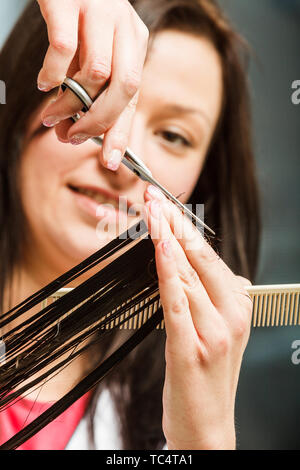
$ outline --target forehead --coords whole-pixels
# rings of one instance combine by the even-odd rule
[[[171,30],[158,33],[154,40],[144,69],[141,95],[146,96],[151,91],[151,101],[155,103],[166,101],[175,103],[186,107],[201,108],[209,117],[214,125],[219,115],[222,99],[222,68],[220,56],[209,39],[203,37]],[[156,95],[158,101],[154,100]]]

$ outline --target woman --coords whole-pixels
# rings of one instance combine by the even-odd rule
[[[166,327],[166,340],[160,332],[153,332],[94,393],[89,408],[91,416],[104,386],[111,392],[120,422],[121,441],[124,449],[154,449],[166,444],[168,449],[235,449],[234,406],[236,389],[242,357],[249,335],[252,306],[244,288],[254,277],[257,255],[259,227],[257,193],[251,147],[249,114],[246,79],[239,55],[241,43],[214,2],[205,0],[139,0],[132,2],[135,12],[127,1],[64,2],[63,11],[58,3],[40,0],[39,5],[47,23],[50,45],[43,68],[39,71],[48,46],[46,29],[36,3],[32,1],[7,43],[0,57],[1,78],[7,83],[7,105],[0,110],[1,193],[1,287],[4,311],[43,286],[108,242],[111,237],[98,222],[120,223],[115,207],[119,197],[125,197],[133,204],[141,204],[155,247],[160,292]],[[214,247],[222,259],[215,252],[171,204],[122,165],[120,159],[127,145],[143,158],[155,177],[174,195],[184,192],[182,202],[204,203],[206,223],[216,231],[220,241]],[[69,390],[91,368],[91,357],[81,357],[40,389],[38,400],[44,402],[56,400]],[[94,98],[102,91],[91,111],[74,126],[68,118],[82,107],[69,91],[52,103],[54,87],[60,85],[65,75],[71,76],[84,86]],[[99,148],[87,137],[104,134],[105,142],[99,158]],[[147,34],[140,17],[150,31],[150,47],[144,67]],[[39,89],[51,92],[46,97],[35,89],[35,78],[39,73]],[[139,217],[126,218],[128,227]],[[177,229],[183,225],[185,232],[177,237]],[[193,247],[187,246],[193,236]]]

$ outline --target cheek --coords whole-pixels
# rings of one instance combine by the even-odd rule
[[[53,130],[49,130],[46,134],[37,137],[32,140],[26,148],[21,158],[20,172],[21,180],[21,192],[24,209],[31,212],[34,210],[39,212],[46,210],[47,206],[56,195],[64,180],[64,174],[67,170],[68,165],[72,161],[65,151],[64,145],[58,142]]]
[[[52,188],[53,192],[59,183],[63,179],[64,173],[68,171],[68,167],[72,164],[72,160],[68,154],[65,144],[59,143],[55,135],[54,130],[50,130],[45,134],[32,140],[21,157],[21,167],[22,185],[31,186],[37,188],[44,188],[48,190]]]
[[[198,180],[203,163],[202,162],[203,159],[197,155],[186,158],[174,157],[169,157],[168,162],[162,167],[158,168],[153,171],[154,176],[156,176],[159,182],[176,197],[182,194],[180,197],[180,201],[185,203],[189,199]]]

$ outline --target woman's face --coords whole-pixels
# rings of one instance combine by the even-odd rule
[[[40,111],[31,122],[26,146],[21,159],[21,189],[24,208],[29,225],[29,242],[27,252],[49,267],[55,265],[58,271],[64,271],[99,249],[140,219],[138,211],[142,206],[146,184],[123,165],[115,172],[106,169],[99,162],[99,148],[91,140],[77,147],[59,142],[53,129],[47,130],[41,126]],[[220,113],[222,98],[222,75],[220,58],[213,46],[207,39],[174,31],[164,31],[156,37],[144,70],[139,99],[128,146],[145,162],[155,178],[175,196],[184,193],[180,199],[183,203],[188,200],[198,179]],[[121,205],[133,205],[131,211],[133,215],[127,216],[123,209],[116,210]]]

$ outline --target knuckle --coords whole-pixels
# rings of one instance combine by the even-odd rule
[[[224,331],[225,332],[220,332],[214,337],[212,348],[214,353],[218,356],[224,356],[228,354],[230,347],[230,341],[229,334]]]
[[[110,125],[103,119],[100,120],[99,116],[98,116],[96,111],[93,111],[91,107],[88,113],[91,119],[92,120],[87,123],[87,122],[83,120],[81,124],[85,124],[85,126],[89,128],[89,133],[91,133],[95,135],[101,135],[103,134],[109,129]]]
[[[148,27],[143,23],[143,32],[144,38],[146,42],[147,44],[150,36],[150,32]]]
[[[202,262],[209,265],[217,262],[218,260],[217,256],[214,252],[209,249],[202,249],[199,254],[199,258],[200,257]]]
[[[143,21],[139,19],[138,24],[138,30],[141,37],[143,41],[143,42],[147,44],[149,39],[150,33],[149,29]]]
[[[51,47],[52,45],[53,49],[60,53],[64,55],[71,55],[75,54],[76,50],[76,46],[74,42],[70,38],[62,36],[61,34],[55,34],[51,43]]]
[[[136,94],[139,88],[140,84],[140,74],[137,72],[133,70],[124,75],[124,76],[121,80],[121,86],[127,96],[131,98],[132,97]]]
[[[232,327],[232,334],[235,340],[240,340],[244,339],[249,332],[250,328],[250,324],[249,319],[245,317],[240,315],[241,316],[237,317]]]
[[[110,130],[109,134],[109,138],[114,147],[119,148],[125,149],[127,145],[127,138],[125,134],[123,132],[115,130]]]
[[[148,41],[150,33],[149,29],[141,18],[133,7],[130,4],[130,9],[133,16],[136,28],[137,33],[139,33],[142,39]]]
[[[94,126],[95,131],[95,135],[101,135],[106,133],[109,128],[109,125],[103,121],[96,120]]]
[[[37,2],[41,10],[43,16],[46,21],[48,21],[50,14],[50,8],[49,3],[45,0],[37,0]]]
[[[188,268],[179,274],[179,276],[182,281],[188,288],[192,290],[196,289],[199,285],[199,278],[196,272],[192,267],[188,267]]]
[[[111,66],[108,61],[100,60],[91,60],[93,61],[89,61],[85,67],[85,70],[89,80],[96,81],[106,82],[110,77],[111,75]]]
[[[249,315],[253,314],[252,313],[253,307],[253,300],[250,296],[246,289],[242,286],[241,286],[238,291],[240,304],[242,303],[242,305],[246,308]]]
[[[236,276],[236,277],[240,282],[243,286],[252,286],[252,282],[248,279],[244,277],[237,275]]]
[[[179,314],[184,313],[187,311],[188,307],[188,302],[186,296],[183,296],[182,294],[182,296],[175,300],[171,302],[170,307],[169,305],[168,310],[171,315],[174,314]]]

